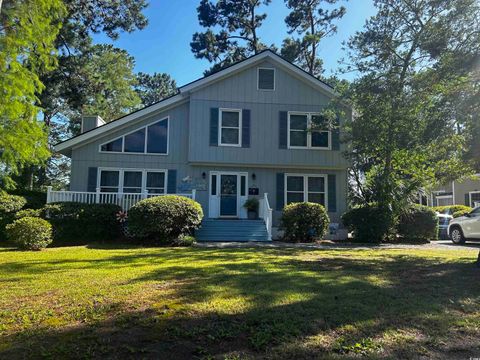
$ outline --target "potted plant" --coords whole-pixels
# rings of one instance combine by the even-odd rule
[[[243,206],[247,209],[248,219],[256,219],[258,218],[258,214],[259,202],[257,198],[249,198],[244,204]]]

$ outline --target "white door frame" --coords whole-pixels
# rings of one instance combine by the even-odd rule
[[[243,219],[247,219],[247,212],[243,205],[248,198],[248,172],[222,171],[209,171],[209,218],[227,218],[231,217]],[[237,216],[220,216],[220,196],[221,176],[224,175],[237,175]],[[241,192],[241,177],[245,176],[245,193],[242,197]],[[212,194],[212,180],[213,176],[216,176],[216,181],[215,194]]]

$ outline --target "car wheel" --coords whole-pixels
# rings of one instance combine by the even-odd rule
[[[465,243],[465,238],[462,231],[460,227],[454,227],[451,231],[451,232],[450,236],[453,243],[456,244],[461,244]]]

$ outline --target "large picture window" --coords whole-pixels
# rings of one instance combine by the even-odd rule
[[[161,120],[124,135],[121,137],[104,144],[100,145],[100,151],[103,152],[130,153],[149,154],[157,154],[164,155],[168,154],[168,133],[169,119],[168,117]]]
[[[220,109],[220,118],[219,125],[220,123],[219,139],[218,143],[222,146],[241,146],[241,110],[224,109]]]
[[[284,176],[286,180],[285,193],[285,203],[287,204],[299,202],[311,202],[320,204],[326,206],[326,175],[315,175],[293,174],[288,174]]]
[[[130,193],[138,193],[165,194],[166,190],[167,170],[155,170],[133,169],[110,169],[100,168],[99,171],[98,182],[98,186],[101,192]]]
[[[288,142],[289,148],[294,148],[331,149],[331,132],[323,129],[325,121],[321,115],[313,113],[289,112],[288,117]]]

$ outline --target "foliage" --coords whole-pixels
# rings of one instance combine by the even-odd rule
[[[6,229],[7,235],[9,240],[14,243],[20,248],[26,250],[40,250],[47,247],[48,245],[52,243],[52,225],[47,221],[37,217],[24,217],[14,221],[12,224],[7,225]]]
[[[347,96],[353,103],[357,114],[354,121],[347,124],[345,140],[351,143],[347,156],[356,175],[353,179],[354,201],[361,204],[376,202],[383,208],[391,209],[391,223],[409,207],[419,190],[443,183],[472,171],[465,157],[467,138],[461,129],[472,120],[467,111],[457,111],[467,99],[478,103],[478,98],[472,97],[471,89],[479,81],[474,77],[475,61],[480,53],[480,35],[477,30],[480,17],[480,7],[477,1],[431,0],[421,2],[410,0],[379,0],[375,2],[378,13],[367,21],[363,30],[355,34],[348,43],[351,66],[345,70],[360,71],[361,77],[353,83]],[[456,101],[463,96],[462,102]]]
[[[25,208],[32,209],[39,209],[43,208],[46,203],[46,199],[47,197],[46,192],[42,191],[38,191],[22,189],[9,190],[9,194],[23,197],[26,201]]]
[[[194,33],[192,41],[189,46],[197,59],[205,59],[214,64],[213,67],[205,72],[206,75],[219,70],[238,61],[242,60],[251,55],[257,53],[266,47],[260,40],[257,32],[266,18],[266,13],[258,14],[259,7],[268,5],[272,0],[252,0],[246,1],[222,0],[215,2],[208,0],[201,0],[200,4],[197,9],[199,23],[203,27],[208,29],[204,32],[198,32]],[[215,32],[218,28],[219,32]]]
[[[243,206],[243,207],[247,209],[247,211],[253,211],[257,212],[259,208],[259,200],[256,198],[250,198],[246,200]]]
[[[399,236],[408,241],[421,241],[438,240],[438,218],[435,211],[428,207],[419,205],[411,207],[411,208],[399,217],[399,221],[397,227],[397,231]]]
[[[57,203],[47,204],[42,211],[42,217],[50,221],[54,229],[54,239],[57,244],[80,244],[100,240],[100,241],[115,240],[120,236],[120,225],[116,218],[117,213],[122,210],[120,206],[112,204],[90,204],[70,202]]]
[[[27,202],[25,198],[20,196],[10,195],[5,193],[1,193],[0,196],[0,240],[5,240],[6,238],[5,229],[8,224],[12,223],[15,218],[15,214],[19,211],[25,206]]]
[[[470,213],[472,211],[470,210],[461,210],[454,212],[452,216],[454,217],[452,218],[456,218],[464,216]]]
[[[135,86],[135,91],[140,98],[143,105],[147,106],[151,105],[177,93],[177,86],[175,80],[169,75],[165,73],[155,73],[152,75],[141,72],[137,74],[137,83]]]
[[[54,42],[61,25],[60,21],[63,13],[63,6],[61,0],[4,0],[0,15],[0,82],[1,86],[0,107],[0,163],[2,170],[0,174],[1,188],[14,188],[14,183],[11,176],[17,174],[23,167],[42,163],[49,155],[46,134],[42,125],[37,118],[37,114],[40,110],[36,103],[38,95],[44,90],[44,85],[39,77],[43,73],[51,70],[56,66],[54,46]]]
[[[325,234],[329,226],[330,220],[326,211],[322,205],[314,203],[303,202],[301,203],[293,203],[285,206],[282,212],[280,229],[284,230],[284,237],[287,241],[298,242],[311,242],[317,239],[321,239]]]
[[[43,213],[42,210],[43,209],[34,209],[26,208],[28,209],[24,209],[20,210],[14,214],[14,219],[19,219],[27,217],[41,217]]]
[[[450,215],[455,213],[456,212],[463,211],[468,212],[472,211],[472,208],[468,206],[462,205],[449,205],[447,206],[441,206],[431,207],[434,211],[442,214],[446,214]]]
[[[188,247],[192,246],[196,244],[196,240],[194,236],[188,235],[182,235],[175,239],[173,240],[172,244],[173,246],[184,247]]]
[[[321,40],[337,32],[337,26],[333,24],[333,21],[340,19],[345,15],[346,9],[342,6],[333,10],[329,10],[322,8],[323,3],[330,5],[337,3],[339,0],[285,0],[286,5],[291,11],[285,19],[289,34],[296,33],[300,38],[287,38],[283,41],[281,53],[286,59],[297,64],[313,76],[320,77],[323,71],[322,66],[322,62],[317,53]]]
[[[200,226],[203,216],[203,212],[201,206],[195,201],[182,196],[170,195],[166,195],[142,200],[134,205],[129,211],[129,231],[135,238],[152,240],[158,243],[170,243],[176,239],[183,235],[189,235]]]
[[[343,223],[353,234],[355,242],[366,243],[378,243],[387,240],[390,234],[394,233],[395,222],[393,221],[388,209],[382,208],[375,204],[367,204],[369,205],[358,206],[351,209],[341,216]]]

